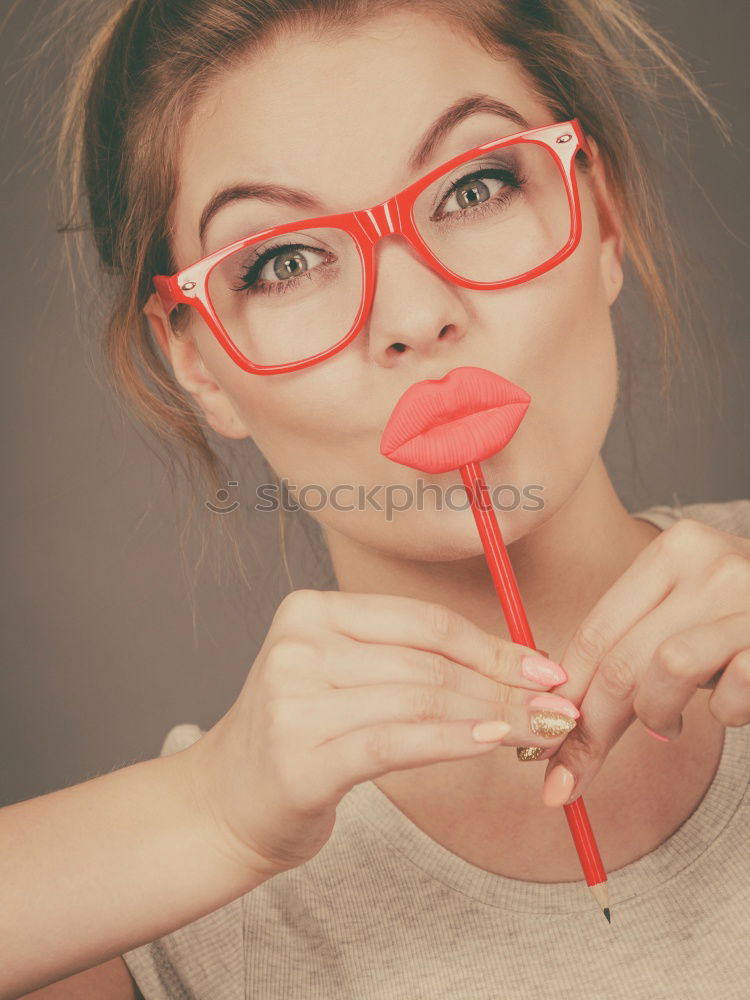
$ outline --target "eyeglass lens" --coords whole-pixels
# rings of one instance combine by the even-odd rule
[[[549,261],[568,243],[571,217],[564,178],[550,149],[538,143],[517,143],[486,152],[438,177],[419,194],[414,205],[414,225],[432,253],[447,268],[464,279],[490,283],[515,278]],[[285,233],[279,238],[263,240],[242,248],[221,261],[210,273],[207,290],[214,309],[231,340],[247,359],[259,365],[284,364],[303,360],[338,345],[352,329],[363,296],[364,278],[359,253],[352,237],[341,229],[320,227]]]

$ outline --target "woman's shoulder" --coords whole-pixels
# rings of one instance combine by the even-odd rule
[[[172,727],[168,732],[165,738],[160,752],[160,756],[165,756],[187,748],[203,736],[205,732],[200,727],[195,724],[189,723],[181,723]]]
[[[750,539],[750,499],[739,498],[726,501],[700,502],[685,504],[678,503],[673,506],[664,504],[652,506],[641,511],[632,512],[632,516],[648,521],[663,529],[683,518],[689,518],[703,522],[726,532]]]

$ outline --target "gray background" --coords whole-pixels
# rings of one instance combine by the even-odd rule
[[[0,32],[3,91],[0,152],[3,301],[3,506],[4,552],[0,684],[0,805],[50,791],[156,754],[169,727],[187,720],[208,728],[234,700],[257,653],[278,602],[290,588],[335,586],[328,564],[317,559],[305,518],[286,516],[292,585],[281,568],[278,515],[251,511],[256,481],[269,481],[265,463],[246,449],[236,452],[241,507],[227,516],[243,518],[248,528],[247,569],[253,592],[202,567],[193,599],[179,556],[178,520],[164,468],[149,441],[110,398],[90,345],[97,332],[80,328],[87,310],[76,312],[50,199],[50,171],[40,158],[38,111],[53,94],[63,66],[50,65],[43,80],[23,62],[34,46],[33,20],[51,3],[24,0]],[[688,109],[691,125],[680,146],[684,163],[667,164],[665,174],[677,216],[707,277],[700,287],[715,347],[675,387],[676,420],[664,422],[652,337],[637,297],[632,296],[629,412],[620,406],[606,443],[605,458],[623,502],[633,511],[658,503],[724,500],[750,496],[748,392],[750,353],[744,288],[748,273],[748,17],[746,0],[707,5],[704,0],[662,0],[643,5],[658,28],[680,47],[734,132],[734,148],[723,145],[707,118]]]

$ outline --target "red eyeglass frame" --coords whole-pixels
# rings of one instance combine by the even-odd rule
[[[153,276],[154,290],[166,315],[182,302],[197,310],[224,349],[240,368],[251,374],[268,375],[299,370],[324,361],[347,346],[359,333],[370,311],[375,285],[374,247],[385,235],[400,234],[439,275],[462,287],[473,289],[498,289],[520,284],[552,269],[570,255],[579,243],[581,234],[581,204],[573,165],[576,154],[581,149],[590,160],[591,151],[577,118],[523,131],[478,146],[445,162],[382,203],[371,208],[295,221],[257,232],[223,247],[171,276]],[[252,362],[236,347],[214,311],[207,289],[210,273],[225,257],[260,239],[279,236],[303,228],[321,226],[337,227],[348,233],[357,247],[363,270],[363,292],[359,310],[350,331],[334,346],[302,360],[276,365],[258,365]],[[418,195],[440,175],[483,153],[520,142],[545,145],[551,152],[565,183],[571,222],[568,241],[562,249],[547,261],[516,277],[494,283],[476,282],[460,277],[445,267],[431,252],[420,236],[414,222],[413,207]]]

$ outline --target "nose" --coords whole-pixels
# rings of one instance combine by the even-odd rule
[[[399,356],[410,352],[431,357],[449,349],[447,343],[462,340],[466,331],[466,313],[458,294],[458,289],[435,272],[419,255],[402,235],[391,233],[379,238],[374,250],[374,289],[370,313],[365,326],[369,354],[379,365],[390,366],[400,363]]]

